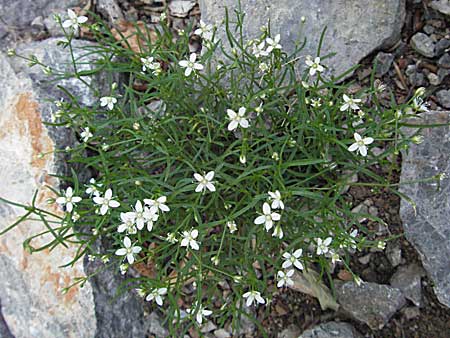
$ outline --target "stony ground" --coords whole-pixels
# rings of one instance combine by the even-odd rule
[[[337,287],[336,294],[342,307],[340,311],[322,310],[318,300],[310,295],[290,290],[280,292],[275,298],[269,313],[261,308],[257,314],[259,320],[272,337],[293,338],[304,332],[303,337],[332,337],[331,332],[339,332],[336,337],[397,337],[444,338],[450,336],[450,310],[439,303],[434,293],[432,281],[427,277],[415,248],[405,239],[400,213],[400,201],[397,195],[385,190],[375,192],[364,188],[351,188],[347,194],[358,210],[378,216],[386,222],[387,226],[381,226],[377,223],[362,220],[362,225],[373,231],[373,238],[397,237],[388,243],[386,251],[376,250],[358,252],[351,259],[351,269],[367,283],[364,292],[350,288],[346,294],[342,288]],[[425,86],[430,92],[428,103],[433,110],[450,109],[450,33],[449,22],[450,4],[446,2],[407,0],[405,21],[400,40],[390,49],[375,52],[362,60],[361,66],[349,80],[354,87],[369,85],[369,79],[373,63],[377,60],[378,66],[376,76],[379,81],[387,86],[386,96],[381,99],[389,106],[390,97],[388,93],[393,92],[398,103],[408,100],[416,88]],[[116,1],[86,1],[79,6],[79,10],[94,10],[113,24],[123,20],[130,22],[138,20],[157,25],[161,14],[168,5],[170,15],[169,19],[174,30],[182,29],[193,20],[197,23],[201,16],[197,1],[140,0]],[[29,27],[21,27],[3,32],[0,28],[0,47],[17,41],[43,40],[53,34],[55,27],[48,17],[37,17]],[[400,181],[400,160],[390,168],[376,168],[394,183]],[[352,279],[338,265],[332,276],[338,286]],[[217,329],[211,322],[204,334],[208,337],[230,337],[226,330]],[[252,323],[246,321],[241,336],[250,337],[260,337]],[[380,312],[376,314],[356,313],[362,307],[358,300],[371,305]],[[396,294],[392,286],[402,289],[406,297]],[[199,41],[192,40],[193,50],[199,49]],[[359,181],[364,181],[364,177],[359,177]],[[385,290],[379,285],[386,285]]]

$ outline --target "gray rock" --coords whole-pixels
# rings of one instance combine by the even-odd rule
[[[438,41],[435,46],[435,52],[437,56],[439,56],[446,52],[447,50],[450,46],[450,39],[443,38]]]
[[[427,35],[423,33],[419,32],[414,35],[411,39],[410,43],[412,48],[417,52],[422,55],[426,57],[431,58],[435,56],[435,44],[431,38]]]
[[[115,23],[121,20],[124,20],[124,16],[121,9],[116,0],[97,0],[97,11],[101,14],[110,22],[114,24]]]
[[[438,0],[430,2],[432,3],[429,5],[434,9],[445,15],[446,15],[450,16],[450,2],[447,0]]]
[[[439,104],[445,108],[450,109],[450,89],[446,90],[441,90],[437,92],[436,91],[436,96],[439,103]]]
[[[382,0],[378,1],[366,0],[319,0],[315,1],[297,0],[280,0],[275,2],[268,0],[241,0],[241,7],[246,16],[244,24],[244,33],[247,39],[253,39],[261,35],[260,27],[267,25],[270,18],[272,35],[281,34],[281,43],[286,52],[292,52],[297,43],[302,43],[306,36],[307,44],[301,54],[316,56],[318,43],[322,31],[326,25],[327,29],[321,52],[322,56],[332,52],[337,54],[324,62],[333,74],[340,74],[347,70],[373,51],[387,47],[398,41],[405,16],[405,0]],[[230,21],[235,21],[233,12],[237,7],[237,0],[200,0],[200,8],[202,12],[202,19],[208,23],[217,24],[219,28],[217,37],[225,41],[225,32],[222,23],[225,16],[225,7],[229,8]],[[306,20],[305,24],[300,21],[303,15]],[[298,63],[299,68],[303,68],[303,61]],[[370,12],[370,20],[366,15]]]
[[[387,285],[383,285],[374,283],[368,283],[364,282],[359,286],[352,281],[337,287],[336,292],[337,299],[344,313],[350,316],[354,319],[365,323],[371,328],[375,330],[383,328],[392,316],[406,303],[405,299],[400,290],[391,287]]]
[[[14,338],[12,334],[9,329],[7,324],[3,317],[1,310],[1,300],[0,302],[0,337],[5,338]]]
[[[436,86],[440,84],[442,80],[440,78],[437,74],[431,72],[427,74],[427,78],[430,84],[434,86]]]
[[[46,229],[42,223],[26,222],[14,230],[3,235],[0,240],[0,295],[3,317],[12,335],[16,337],[91,337],[96,328],[93,296],[90,284],[86,284],[84,288],[75,287],[65,294],[61,292],[64,287],[72,283],[75,277],[84,275],[82,262],[78,262],[70,269],[62,269],[58,267],[71,260],[76,253],[76,247],[63,248],[58,247],[51,251],[31,255],[22,249],[22,241]],[[47,189],[41,189],[43,181],[57,188],[59,182],[47,174],[57,172],[57,159],[52,156],[39,157],[40,152],[50,152],[56,148],[58,143],[71,137],[62,128],[59,133],[51,133],[42,124],[45,115],[50,113],[46,109],[49,104],[44,102],[45,98],[39,87],[39,80],[43,75],[33,74],[35,69],[27,67],[21,68],[20,61],[9,59],[0,52],[0,130],[8,130],[0,133],[0,172],[4,180],[0,186],[0,196],[25,204],[29,204],[36,189],[40,189],[37,199],[39,207],[47,208],[56,213],[62,213],[57,207],[45,205],[45,199],[55,196]],[[9,206],[2,208],[0,219],[0,231],[11,225],[24,210]],[[60,59],[56,59],[59,65],[70,57],[66,51],[59,47],[59,52],[53,51]],[[45,43],[33,45],[42,50],[50,46]],[[76,86],[72,81],[68,85]],[[56,88],[51,88],[52,92],[56,92]]]
[[[219,329],[214,331],[214,336],[218,338],[230,338],[231,336],[231,334],[227,331],[224,329]]]
[[[449,53],[445,53],[445,54],[441,56],[437,63],[438,65],[439,66],[448,69],[450,69],[450,55]]]
[[[380,77],[384,75],[388,72],[391,67],[394,60],[394,55],[390,53],[379,52],[375,58],[375,60],[377,64],[376,75]]]
[[[280,333],[279,333],[277,338],[298,338],[301,332],[300,328],[294,324],[292,324],[290,325]]]
[[[78,5],[80,1],[78,0],[55,0],[51,1],[47,0],[0,0],[0,13],[2,13],[0,23],[0,32],[3,31],[10,33],[16,33],[25,30],[30,30],[32,21],[37,17],[40,16],[44,18],[48,17],[53,11],[64,10]],[[2,14],[7,13],[7,16]]]
[[[406,74],[411,85],[415,87],[419,87],[424,85],[424,75],[420,72],[417,70],[417,66],[415,65],[408,65],[405,71]]]
[[[422,304],[422,299],[421,278],[425,275],[425,271],[419,266],[415,264],[412,264],[407,266],[403,266],[398,269],[391,278],[390,283],[392,286],[399,289],[407,299],[411,300],[416,306],[420,307]]]
[[[166,332],[155,313],[150,317],[144,315],[144,303],[129,292],[117,297],[115,293],[122,281],[112,269],[103,270],[81,288],[75,287],[65,294],[61,293],[62,289],[72,283],[74,278],[94,271],[92,264],[101,264],[98,260],[86,265],[86,272],[81,261],[71,268],[58,268],[72,259],[76,255],[77,247],[62,248],[58,247],[50,252],[30,254],[21,249],[23,240],[47,228],[43,224],[28,222],[0,237],[0,299],[2,303],[2,314],[9,331],[16,337],[39,337],[46,338],[61,337],[76,338],[105,337],[145,337],[149,330],[157,331],[164,337]],[[59,184],[58,180],[48,175],[54,173],[62,174],[68,171],[64,152],[41,158],[39,154],[70,146],[76,141],[69,129],[43,126],[42,121],[50,121],[52,112],[57,109],[52,102],[62,96],[61,92],[39,66],[29,67],[26,62],[18,58],[8,58],[0,53],[0,130],[8,130],[0,133],[0,171],[5,181],[0,186],[0,196],[25,204],[29,203],[35,190],[41,187],[43,182],[57,188]],[[26,55],[34,55],[40,60],[63,72],[71,71],[70,56],[67,50],[57,45],[58,39],[51,39],[18,46],[17,51]],[[66,79],[61,84],[86,105],[92,105],[97,99],[85,84],[75,79]],[[17,208],[0,204],[0,231],[12,223],[24,211]],[[86,52],[81,48],[93,43],[79,40],[74,40],[74,56],[84,63],[79,70],[90,70],[94,62],[93,56],[83,56]],[[49,206],[45,204],[46,199],[55,195],[47,189],[42,189],[38,195],[39,207],[48,208],[55,213],[62,213],[55,205]],[[96,88],[102,89],[101,78],[92,79],[84,78]]]
[[[389,261],[393,267],[396,267],[401,264],[402,258],[402,252],[401,247],[397,244],[393,242],[390,242],[387,244],[386,255]]]
[[[189,12],[193,9],[196,4],[196,0],[172,0],[169,4],[169,10],[171,15],[176,17],[180,17],[182,18],[187,17]]]
[[[400,213],[406,238],[417,250],[421,258],[423,266],[433,282],[434,290],[439,301],[446,306],[450,307],[450,252],[450,224],[448,220],[450,216],[450,202],[449,195],[450,179],[443,179],[440,183],[440,190],[437,182],[426,182],[400,185],[400,191],[416,203],[414,207],[405,200],[401,201]],[[420,145],[412,144],[408,152],[403,155],[401,182],[406,182],[428,178],[438,174],[450,172],[450,126],[422,129],[424,140]],[[423,119],[419,123],[430,124],[448,124],[450,120],[450,113],[434,111],[423,115]],[[405,132],[412,133],[416,131],[406,129]]]
[[[314,326],[314,327],[303,332],[298,338],[359,338],[363,336],[351,325],[347,323],[341,322],[328,322],[324,323]]]

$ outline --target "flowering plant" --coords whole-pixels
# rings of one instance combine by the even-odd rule
[[[215,318],[222,324],[229,318],[239,319],[247,307],[268,306],[278,290],[293,285],[293,275],[314,267],[329,276],[333,265],[340,264],[348,269],[349,254],[364,247],[384,247],[382,242],[368,239],[368,230],[360,224],[361,214],[352,212],[353,206],[346,192],[351,186],[364,186],[395,191],[397,187],[379,173],[380,166],[397,167],[396,156],[414,139],[400,130],[404,119],[426,108],[418,103],[422,92],[415,95],[406,105],[383,107],[377,98],[383,89],[372,80],[371,87],[354,92],[337,77],[327,75],[326,56],[300,56],[301,47],[290,54],[283,50],[283,34],[264,28],[261,36],[247,42],[239,33],[244,16],[239,12],[235,29],[227,19],[225,24],[232,50],[223,49],[213,27],[201,22],[195,33],[203,38],[203,54],[189,52],[189,34],[180,34],[176,40],[163,20],[155,40],[146,31],[135,31],[143,43],[138,51],[118,42],[107,26],[100,22],[90,26],[71,11],[69,20],[63,23],[67,40],[63,44],[68,47],[81,26],[86,26],[97,40],[97,47],[90,46],[85,52],[97,54],[97,60],[91,71],[78,72],[74,59],[74,73],[68,76],[83,78],[101,73],[111,80],[124,73],[124,80],[109,84],[110,92],[102,93],[92,89],[98,100],[96,105],[87,107],[80,105],[78,98],[68,93],[66,100],[57,102],[58,112],[54,119],[55,126],[68,126],[79,135],[79,142],[66,151],[81,170],[64,179],[66,188],[51,200],[64,208],[64,216],[48,231],[56,237],[50,246],[68,242],[80,248],[72,263],[87,255],[92,259],[99,259],[124,275],[140,266],[151,267],[151,272],[129,279],[131,288],[138,288],[141,295],[155,307],[164,307],[171,332],[185,332],[191,325],[200,326],[206,318]],[[106,239],[110,246],[103,252],[96,251],[95,243],[101,238]],[[87,182],[80,182],[79,177],[88,172],[94,176]],[[383,223],[378,217],[364,214],[364,218]],[[32,57],[33,65],[48,67]],[[303,75],[298,74],[299,64],[303,65]],[[181,298],[188,305],[179,307]],[[28,242],[29,250],[37,250]]]

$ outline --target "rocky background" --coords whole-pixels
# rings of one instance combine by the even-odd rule
[[[370,213],[384,219],[386,226],[361,220],[379,238],[395,235],[402,235],[389,243],[385,251],[374,250],[357,253],[350,264],[365,282],[358,288],[344,270],[337,269],[334,274],[339,311],[321,310],[322,296],[307,280],[296,280],[296,291],[281,292],[275,297],[270,316],[255,313],[273,337],[343,337],[448,337],[450,332],[450,228],[449,179],[443,179],[440,184],[426,183],[404,185],[401,191],[416,202],[415,208],[387,191],[374,192],[368,189],[352,188],[348,192],[357,212]],[[314,55],[323,26],[327,26],[322,55],[337,52],[327,63],[333,72],[340,72],[358,63],[362,66],[347,77],[354,89],[368,85],[372,65],[377,62],[376,77],[387,86],[384,102],[388,107],[391,91],[399,104],[408,99],[417,87],[425,86],[430,94],[428,102],[432,111],[425,115],[425,123],[450,123],[450,93],[450,2],[446,0],[435,1],[399,0],[319,0],[315,1],[291,0],[240,0],[247,15],[245,32],[249,37],[257,35],[260,26],[270,18],[272,31],[281,33],[284,48],[294,48],[293,40],[309,37],[304,53]],[[183,29],[191,20],[217,23],[223,20],[223,6],[234,8],[235,0],[125,0],[0,0],[0,70],[0,174],[3,180],[0,186],[0,196],[28,204],[36,189],[46,184],[59,184],[48,174],[67,171],[63,156],[39,156],[54,149],[62,149],[76,141],[69,130],[48,128],[43,125],[55,107],[49,102],[62,96],[39,68],[31,68],[19,60],[6,57],[5,49],[12,46],[22,53],[32,54],[59,69],[68,68],[68,54],[56,44],[61,33],[53,19],[54,12],[64,17],[68,7],[81,11],[95,11],[116,27],[139,19],[150,26],[158,25],[160,14],[166,10],[173,30]],[[113,271],[103,271],[82,288],[74,288],[64,296],[61,291],[74,277],[93,272],[101,262],[83,262],[72,268],[58,269],[74,255],[74,249],[58,249],[30,255],[22,249],[22,241],[43,228],[39,223],[28,222],[0,238],[0,338],[94,337],[164,337],[168,334],[158,313],[151,311],[137,295],[129,294],[114,298],[122,279]],[[450,127],[423,129],[424,142],[403,154],[401,176],[399,171],[384,172],[392,181],[407,181],[449,172]],[[12,223],[22,212],[18,209],[0,202],[0,231]],[[81,83],[72,80],[65,82],[88,106],[95,99]],[[219,328],[212,322],[207,322],[203,330],[206,337],[232,337],[229,327]],[[260,337],[253,323],[245,321],[242,329],[232,336]],[[42,207],[50,191],[43,189],[36,199]],[[91,44],[82,33],[75,46]],[[192,50],[199,50],[199,41],[192,38]],[[92,80],[103,85],[101,78]],[[324,284],[321,291],[330,292]]]

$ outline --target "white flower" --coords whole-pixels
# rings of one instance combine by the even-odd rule
[[[186,309],[186,313],[190,314],[194,314],[196,311],[196,321],[200,324],[202,324],[203,320],[203,317],[206,317],[211,315],[212,313],[212,311],[205,308],[200,304],[197,310],[197,303],[194,303],[193,306],[194,307],[190,309]]]
[[[293,265],[298,269],[303,271],[304,267],[302,263],[301,263],[299,259],[302,255],[302,249],[298,249],[293,253],[291,253],[285,252],[282,256],[285,260],[282,265],[282,268],[287,269]]]
[[[413,100],[413,102],[412,107],[415,112],[428,112],[429,110],[427,104],[423,102],[423,99],[419,97],[415,97]],[[410,111],[407,112],[410,113]]]
[[[280,225],[276,225],[272,234],[272,237],[276,237],[280,239],[282,239],[284,235],[284,234]]]
[[[319,255],[326,254],[329,250],[329,246],[331,243],[333,238],[329,237],[324,240],[323,241],[320,237],[316,239],[317,243],[317,255]]]
[[[80,214],[79,214],[75,211],[74,211],[71,217],[71,218],[73,222],[77,222],[80,218]]]
[[[149,208],[143,206],[141,201],[138,200],[135,204],[135,212],[132,212],[133,216],[134,216],[136,225],[138,230],[142,230],[148,220],[153,220],[153,215],[157,214],[155,213],[157,212],[151,213],[151,212]]]
[[[199,250],[199,243],[195,240],[198,236],[198,230],[194,229],[190,230],[192,231],[183,231],[183,235],[182,233],[183,238],[180,245],[183,247],[189,247],[189,246],[194,250]]]
[[[124,264],[126,263],[122,264],[119,267],[119,268],[121,275],[125,275],[127,271],[129,266],[127,265],[129,264]]]
[[[168,242],[173,244],[174,243],[178,242],[178,239],[176,238],[176,234],[172,232],[170,233],[168,233],[166,239]]]
[[[239,158],[239,162],[242,164],[245,164],[246,162],[246,156],[243,154],[241,154]]]
[[[265,49],[264,51],[265,45],[265,41],[262,41],[262,42],[258,44],[254,44],[253,46],[253,50],[252,51],[253,55],[257,58],[259,58],[263,56],[267,56],[269,54]]]
[[[320,63],[321,60],[320,57],[316,57],[313,62],[310,56],[308,56],[305,62],[308,67],[310,67],[309,72],[310,76],[314,76],[316,73],[317,72],[323,72],[324,70],[324,68]]]
[[[101,205],[100,210],[100,214],[104,216],[107,212],[109,208],[116,208],[120,206],[119,202],[112,199],[112,190],[108,189],[105,193],[104,197],[98,196],[94,196],[93,201],[97,204]]]
[[[142,68],[143,71],[151,70],[153,74],[154,75],[158,75],[162,70],[161,71],[161,66],[159,62],[154,62],[154,58],[152,57],[148,57],[146,58],[141,58]]]
[[[356,249],[357,245],[356,247],[356,241],[353,239],[357,237],[358,231],[359,230],[355,229],[350,233],[349,245],[351,248]]]
[[[273,227],[273,222],[276,221],[280,220],[281,216],[281,215],[275,212],[272,212],[271,208],[269,204],[265,202],[263,205],[263,215],[257,217],[254,221],[255,224],[264,224],[267,232],[269,230]]]
[[[311,101],[310,105],[315,108],[318,108],[322,106],[321,99],[319,98],[317,99],[311,99]]]
[[[72,187],[68,187],[65,192],[63,197],[62,195],[56,199],[56,203],[57,203],[63,206],[65,205],[66,211],[70,213],[73,209],[76,203],[81,202],[82,198],[77,196],[73,196],[73,191]]]
[[[374,142],[374,138],[368,137],[362,138],[359,134],[355,132],[354,134],[354,138],[356,142],[351,145],[348,149],[348,150],[352,152],[357,150],[363,157],[367,156],[367,149],[366,145],[368,145]]]
[[[195,53],[191,53],[189,60],[185,60],[179,61],[179,65],[184,68],[186,68],[185,71],[185,76],[189,76],[192,72],[193,71],[198,70],[202,70],[204,67],[200,63],[196,63],[196,57],[197,57]]]
[[[258,67],[261,73],[265,73],[270,68],[268,64],[264,62],[260,63]]]
[[[216,191],[216,189],[212,181],[214,177],[215,173],[214,171],[210,171],[205,175],[203,176],[197,173],[194,173],[194,177],[199,183],[196,188],[194,192],[199,192],[206,191],[206,189],[207,189],[212,192]]]
[[[332,264],[335,264],[336,262],[340,262],[341,260],[339,256],[336,252],[330,250],[330,253]]]
[[[386,242],[382,241],[378,241],[377,244],[377,248],[381,250],[384,250],[386,247]]]
[[[100,103],[101,107],[103,107],[107,106],[108,109],[111,110],[113,109],[115,104],[117,103],[117,99],[114,97],[110,97],[107,96],[100,98]]]
[[[284,286],[292,286],[294,283],[292,279],[290,278],[293,276],[294,272],[293,268],[286,273],[282,271],[278,271],[278,280],[277,287],[280,288]]]
[[[80,134],[81,138],[82,136],[83,142],[87,142],[93,135],[90,131],[89,127],[84,128],[86,129],[82,129],[82,131]]]
[[[97,184],[95,179],[93,178],[92,177],[89,181],[90,184],[85,186],[87,186],[87,189],[85,190],[86,194],[98,196],[100,195],[100,191],[98,190],[97,186],[100,187],[103,185],[101,184]]]
[[[144,203],[149,206],[150,206],[150,212],[153,213],[157,213],[160,209],[162,212],[166,212],[170,211],[170,208],[165,204],[167,200],[167,197],[165,196],[161,196],[156,199],[157,200],[149,199],[144,199]]]
[[[236,221],[228,221],[226,224],[229,229],[230,233],[235,233],[233,232],[237,231],[237,226],[235,222]]]
[[[231,109],[227,109],[227,113],[230,120],[229,124],[228,125],[228,130],[231,131],[235,129],[239,126],[240,126],[245,129],[249,127],[249,123],[247,119],[245,118],[246,108],[244,107],[240,107],[237,113]]]
[[[271,209],[284,209],[284,204],[281,199],[281,194],[277,189],[275,192],[271,192],[269,191],[268,193],[272,201],[271,207],[273,208]]]
[[[119,226],[117,231],[120,233],[127,231],[127,234],[135,234],[137,233],[137,229],[135,225],[135,216],[133,212],[129,212],[123,213],[123,211],[120,215],[120,217],[122,222]]]
[[[280,35],[281,34],[277,34],[274,39],[273,39],[269,37],[266,38],[266,41],[268,45],[268,47],[266,51],[268,53],[272,52],[275,49],[280,49],[282,48],[281,44],[279,44],[281,38]]]
[[[199,28],[194,31],[194,35],[195,34],[202,37],[203,39],[207,40],[211,40],[212,36],[213,25],[207,24],[201,20],[200,19]]]
[[[126,256],[127,261],[130,265],[134,263],[135,260],[134,255],[139,253],[140,251],[141,253],[142,248],[138,246],[132,246],[130,238],[126,236],[123,241],[124,247],[119,249],[115,252],[116,255],[121,256]]]
[[[70,9],[68,9],[68,13],[69,19],[65,20],[62,25],[64,28],[68,28],[72,29],[77,34],[80,24],[87,22],[88,18],[85,16],[80,16],[78,17],[74,11]]]
[[[256,300],[256,303],[265,304],[265,301],[263,297],[262,299],[260,292],[252,290],[243,294],[243,298],[247,299],[246,300],[246,306],[248,307],[254,303]]]
[[[140,58],[142,65],[142,71],[144,71],[144,73],[147,69],[151,69],[154,59],[153,57],[148,57],[144,58]]]
[[[360,109],[358,105],[356,104],[361,102],[361,99],[355,99],[350,97],[345,94],[343,94],[344,104],[340,107],[340,111],[344,111],[349,109],[350,108],[353,110],[358,110]]]
[[[145,300],[147,301],[151,301],[155,300],[156,303],[160,306],[164,305],[163,304],[163,297],[167,292],[167,288],[155,288],[146,296]]]

